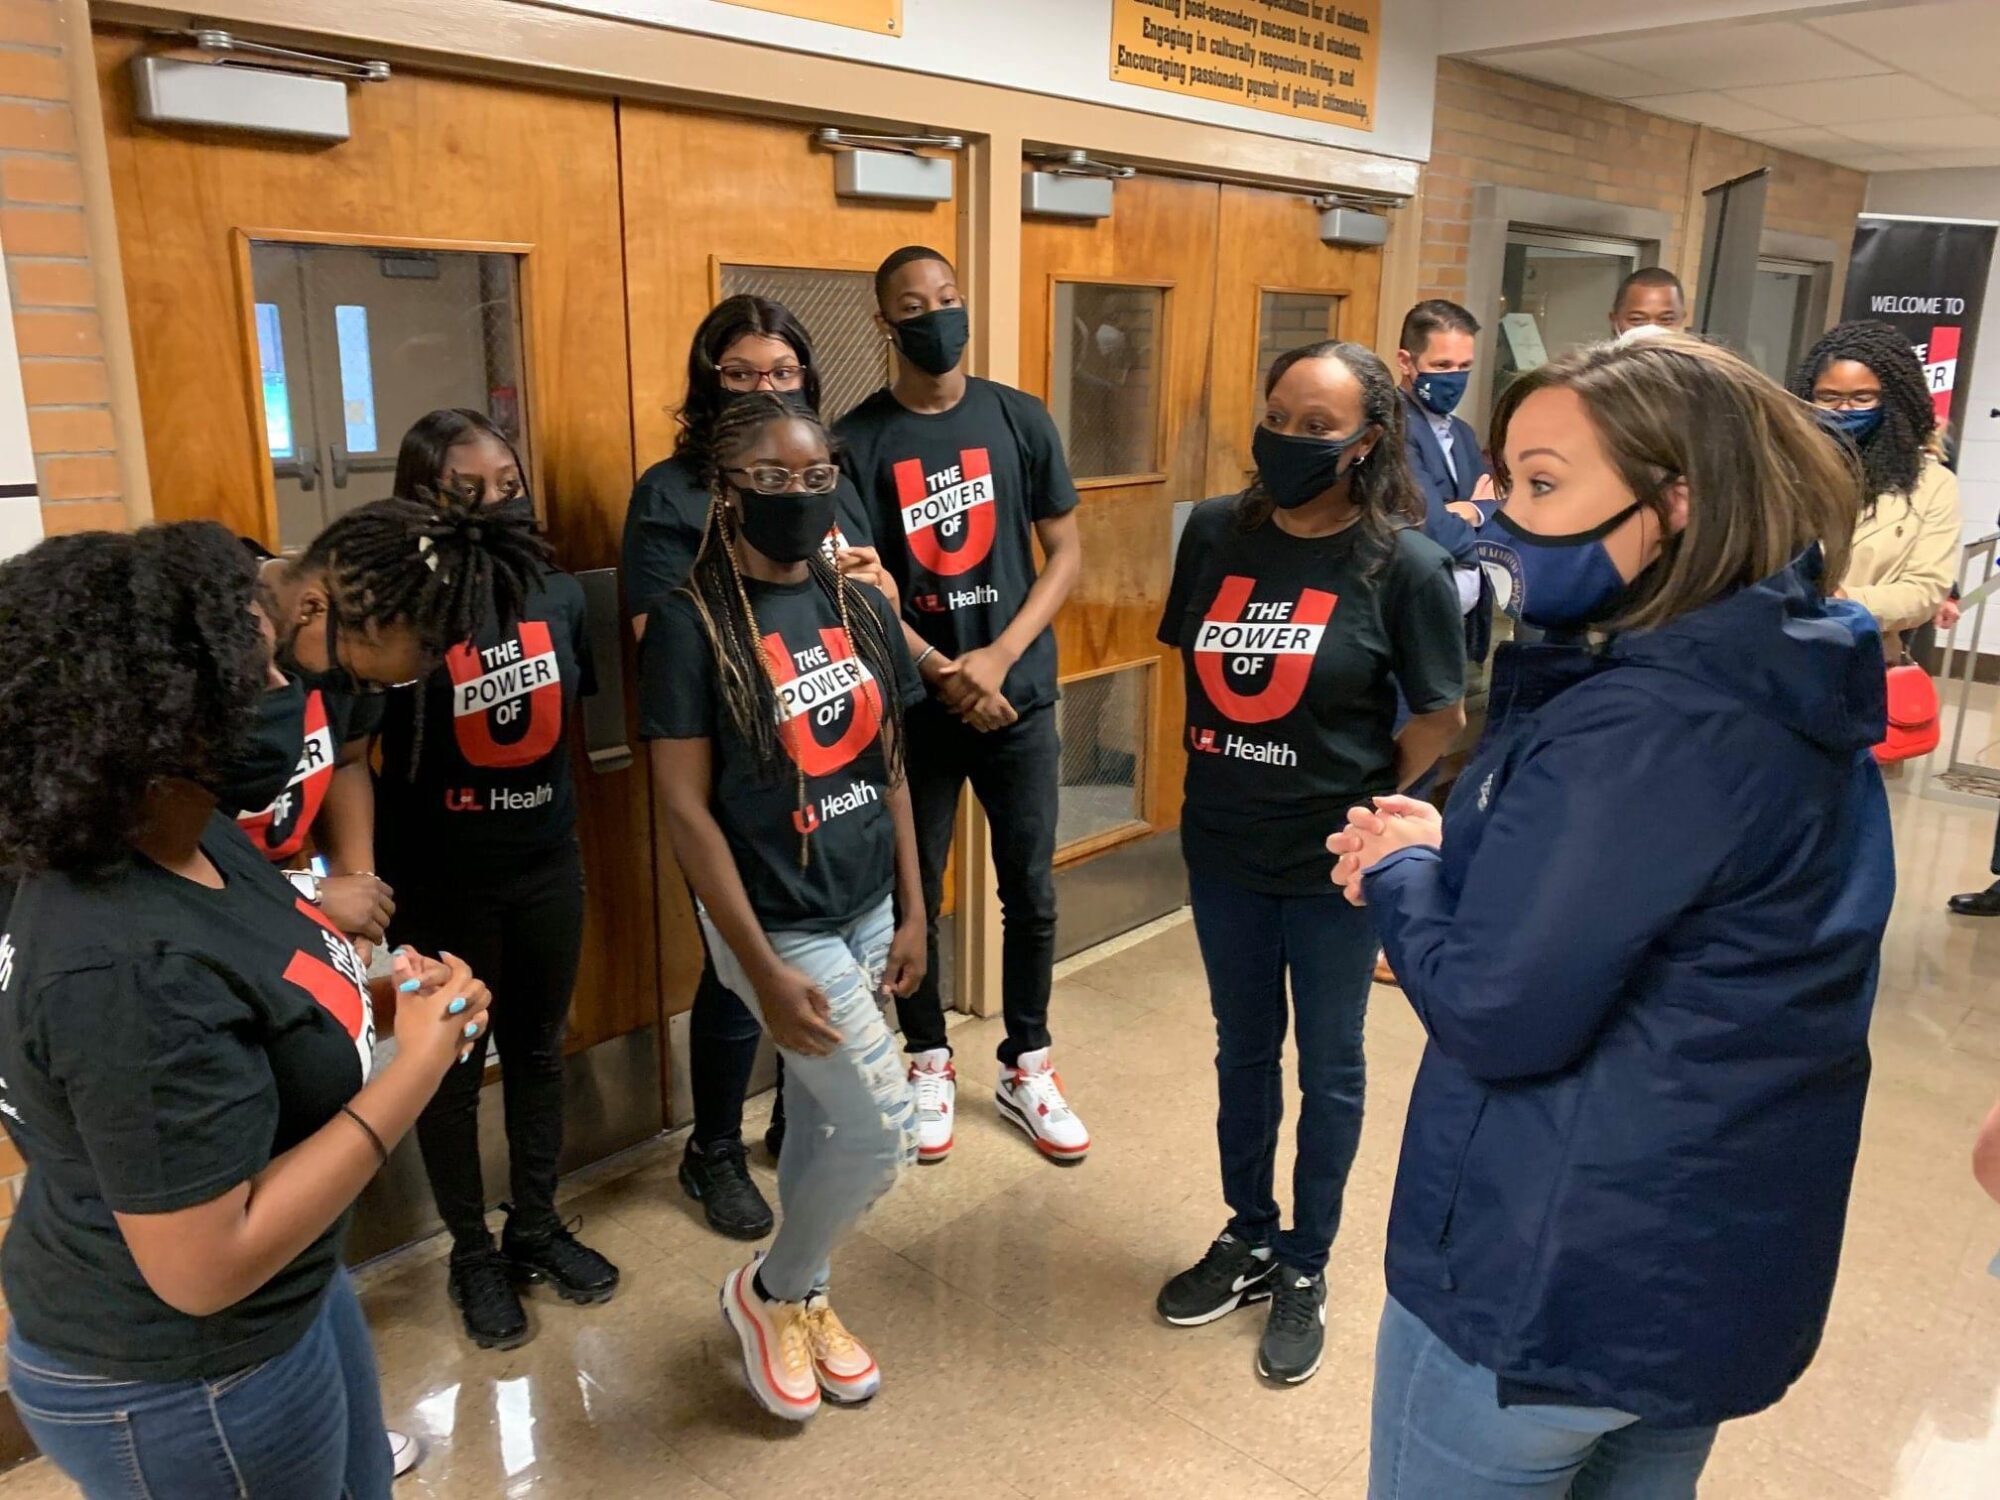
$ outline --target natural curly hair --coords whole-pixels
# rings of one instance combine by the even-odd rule
[[[129,533],[93,532],[54,537],[0,566],[0,740],[12,748],[0,763],[0,864],[17,875],[52,870],[84,875],[105,869],[127,855],[151,782],[170,775],[213,786],[228,758],[249,732],[266,677],[270,646],[253,612],[254,563],[230,532],[212,522],[182,522]]]
[[[1845,360],[1864,364],[1881,382],[1882,424],[1858,447],[1869,491],[1863,515],[1871,514],[1880,495],[1909,495],[1915,488],[1937,429],[1937,417],[1924,369],[1907,337],[1892,325],[1878,320],[1854,320],[1835,325],[1810,348],[1790,382],[1791,393],[1810,403],[1816,383],[1829,364]]]

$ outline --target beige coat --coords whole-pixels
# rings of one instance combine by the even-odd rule
[[[1957,580],[1962,542],[1959,488],[1955,475],[1934,457],[1927,459],[1911,495],[1886,494],[1880,497],[1873,513],[1858,524],[1842,593],[1867,608],[1876,618],[1892,655],[1900,649],[1900,634],[1929,622]]]

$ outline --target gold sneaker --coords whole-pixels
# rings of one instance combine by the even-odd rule
[[[809,1339],[813,1366],[819,1387],[828,1402],[843,1406],[864,1404],[880,1391],[880,1370],[869,1352],[847,1330],[824,1293],[815,1293],[806,1300],[803,1320]]]
[[[805,1304],[766,1301],[756,1290],[754,1279],[762,1254],[726,1278],[721,1297],[724,1316],[740,1340],[747,1379],[753,1395],[770,1413],[789,1421],[805,1421],[817,1414],[821,1404],[820,1385],[816,1376],[811,1321]]]

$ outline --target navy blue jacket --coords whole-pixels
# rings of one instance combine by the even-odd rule
[[[1425,410],[1410,391],[1400,391],[1404,409],[1404,439],[1406,459],[1427,504],[1423,533],[1443,548],[1463,567],[1479,567],[1475,529],[1447,509],[1447,502],[1470,499],[1478,479],[1489,472],[1478,442],[1470,426],[1456,417],[1451,418],[1458,475],[1455,479]],[[1480,598],[1466,617],[1468,660],[1483,663],[1491,646],[1492,589],[1482,573]]]
[[[1411,1100],[1389,1228],[1389,1291],[1459,1355],[1509,1380],[1674,1427],[1712,1423],[1769,1407],[1806,1368],[1819,1342],[1834,1280],[1870,1067],[1867,1037],[1895,872],[1886,797],[1869,749],[1886,731],[1881,642],[1865,610],[1817,596],[1817,551],[1789,571],[1655,630],[1624,635],[1599,653],[1571,645],[1507,646],[1496,661],[1489,738],[1447,805],[1443,849],[1402,851],[1370,870],[1364,886],[1389,958],[1430,1039]]]

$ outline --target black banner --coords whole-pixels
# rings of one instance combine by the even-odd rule
[[[1888,322],[1904,332],[1924,364],[1940,422],[1954,450],[1964,431],[1964,409],[1970,388],[1974,347],[1996,235],[1996,225],[1864,215],[1857,222],[1843,306],[1843,320],[1870,318]]]

